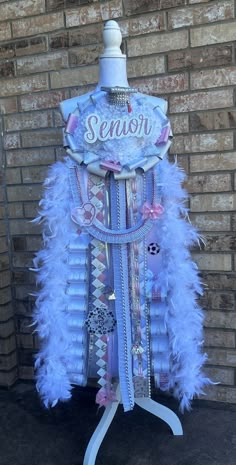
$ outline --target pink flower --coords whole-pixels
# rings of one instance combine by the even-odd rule
[[[156,219],[163,214],[164,210],[164,207],[161,205],[156,203],[150,204],[149,202],[145,202],[142,207],[141,210],[143,220],[144,219],[149,219],[154,220]]]
[[[115,402],[117,401],[115,392],[113,391],[112,387],[102,387],[98,392],[96,396],[96,403],[99,404],[99,408],[100,407],[104,406],[105,407],[111,402]]]

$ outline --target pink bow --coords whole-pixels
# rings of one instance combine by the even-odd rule
[[[145,202],[142,207],[141,210],[143,220],[144,219],[149,219],[154,220],[156,219],[163,214],[164,210],[164,207],[161,205],[156,203],[150,204],[149,202]]]
[[[106,407],[110,402],[114,402],[117,401],[115,392],[114,392],[112,388],[109,387],[109,388],[102,387],[98,392],[96,396],[96,403],[99,404],[99,408],[103,406]]]

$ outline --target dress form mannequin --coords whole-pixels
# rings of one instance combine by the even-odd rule
[[[115,21],[111,20],[106,23],[103,34],[104,44],[104,53],[100,56],[99,65],[99,81],[96,90],[98,91],[105,87],[129,87],[127,78],[126,65],[126,56],[121,53],[120,47],[122,38],[119,26]],[[110,402],[106,407],[101,420],[88,445],[84,460],[84,465],[94,465],[96,460],[97,453],[104,437],[113,419],[120,402]],[[181,424],[177,416],[169,409],[147,397],[139,397],[134,399],[137,405],[160,418],[169,425],[174,435],[182,435],[183,433]],[[60,108],[65,121],[67,121],[69,115],[74,108],[76,104],[81,103],[87,99],[92,93],[89,92],[83,96],[76,97],[60,103]],[[154,106],[159,106],[165,114],[167,110],[167,102],[162,99],[150,96],[144,96]],[[122,399],[120,395],[119,383],[116,388],[116,397],[122,404]],[[71,157],[76,160],[76,154],[70,153]]]
[[[129,86],[127,78],[126,59],[126,55],[122,54],[120,47],[122,40],[120,29],[116,21],[110,20],[105,25],[103,33],[104,48],[104,52],[99,59],[99,78],[96,90],[100,90],[103,87],[111,87],[116,86],[125,87]],[[92,91],[80,96],[71,98],[60,103],[60,109],[65,122],[67,120],[69,115],[79,101],[81,103],[84,101],[94,92]],[[167,111],[167,102],[163,99],[146,95],[146,98],[155,105],[158,105],[165,114]]]
[[[165,421],[176,435],[183,435],[179,418],[169,409],[151,400],[151,374],[157,387],[163,390],[171,390],[180,401],[180,410],[188,409],[193,396],[202,392],[202,387],[209,382],[200,371],[206,357],[201,352],[203,315],[196,301],[196,293],[201,293],[196,265],[192,262],[188,248],[198,241],[198,235],[191,226],[184,221],[186,193],[182,189],[183,173],[165,157],[171,142],[170,124],[166,114],[167,106],[165,100],[142,94],[129,87],[126,74],[126,57],[120,52],[121,36],[119,27],[114,20],[105,24],[104,36],[105,50],[100,58],[99,83],[93,92],[61,102],[60,107],[65,122],[64,139],[68,157],[52,166],[45,182],[45,193],[40,205],[40,216],[37,222],[44,222],[44,234],[45,248],[36,255],[35,264],[42,287],[36,301],[35,321],[43,344],[36,363],[38,381],[37,386],[46,407],[71,398],[72,385],[86,385],[87,379],[97,377],[100,388],[96,397],[97,404],[106,407],[102,418],[90,442],[85,455],[84,465],[94,465],[98,449],[121,401],[125,411],[132,410],[136,404]]]

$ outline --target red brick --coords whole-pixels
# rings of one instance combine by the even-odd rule
[[[3,238],[1,238],[0,243],[0,253],[8,252],[8,245],[7,238],[5,237]]]
[[[229,214],[223,213],[208,213],[206,214],[202,213],[196,214],[191,213],[190,216],[192,222],[199,230],[204,231],[210,231],[214,232],[219,231],[219,232],[226,231],[230,231],[231,229],[231,219]]]
[[[200,270],[221,271],[231,271],[232,269],[232,258],[230,254],[213,254],[207,253],[201,254],[193,253],[193,260],[196,261],[197,265],[198,265]]]
[[[19,379],[24,380],[34,380],[35,376],[34,368],[29,366],[19,366]]]
[[[15,369],[12,370],[8,372],[0,372],[0,384],[1,386],[10,387],[15,383],[18,378],[18,371],[16,366]]]
[[[16,97],[10,97],[8,98],[4,98],[0,99],[0,113],[3,114],[13,113],[17,111],[17,101]]]
[[[208,308],[215,309],[215,310],[234,311],[235,309],[235,297],[233,293],[231,292],[223,292],[225,293],[219,292],[208,292],[208,302],[209,300]]]
[[[33,254],[28,253],[24,252],[26,253],[15,253],[13,256],[13,266],[17,268],[28,268],[32,266],[33,262]],[[23,330],[23,328],[20,329]],[[31,328],[30,332],[32,330]],[[28,331],[29,333],[29,328]]]
[[[200,155],[195,155],[190,158],[190,163],[191,171],[194,172],[215,171],[234,170],[236,165],[236,152],[227,152],[223,153],[219,152],[214,154]]]
[[[171,115],[170,118],[171,125],[173,133],[173,134],[188,133],[189,131],[189,126],[188,115],[184,114],[180,115]]]
[[[212,347],[233,348],[235,348],[235,333],[232,331],[227,331],[212,329],[208,329],[204,331],[205,339],[205,346]]]
[[[223,132],[213,133],[192,134],[188,135],[179,135],[174,138],[172,145],[170,149],[170,153],[177,153],[181,154],[185,153],[208,152],[219,150],[232,150],[234,143],[233,137],[233,133],[229,132],[225,132],[221,131]]]
[[[140,57],[133,59],[128,60],[127,65],[127,72],[128,78],[130,78],[138,76],[145,76],[152,75],[161,74],[165,72],[165,57],[163,56],[148,56],[146,57]]]
[[[222,90],[218,90],[205,92],[197,92],[192,94],[176,95],[170,96],[170,104],[169,108],[171,113],[175,113],[192,111],[201,110],[206,110],[230,107],[234,105],[234,98],[233,89],[226,89]]]
[[[225,274],[215,273],[203,273],[202,278],[204,283],[207,285],[209,289],[218,290],[226,290],[231,291],[236,290],[236,275],[229,273],[231,274],[223,273]]]
[[[14,202],[16,203],[9,203],[8,206],[8,218],[23,218],[24,216],[23,207],[22,203],[18,202]]]
[[[196,195],[192,196],[190,200],[191,206],[191,212],[211,212],[230,211],[234,211],[236,207],[236,193],[223,193],[219,194],[206,194]]]
[[[28,39],[23,39],[15,42],[15,52],[16,56],[28,55],[37,54],[35,53],[45,52],[47,49],[47,40],[45,36],[38,36],[40,37],[36,37]]]
[[[8,60],[0,64],[0,78],[6,78],[14,77],[15,74],[15,70],[14,61],[8,61]]]
[[[11,291],[11,287],[9,285],[8,287],[1,289],[0,296],[0,305],[8,304],[12,299]],[[0,327],[1,329],[1,324]]]
[[[56,11],[61,8],[64,8],[65,4],[65,1],[63,0],[47,0],[46,10],[48,11],[52,11],[56,10]]]
[[[31,291],[32,293],[32,286],[30,285],[20,285],[22,286],[17,286],[15,287],[15,291],[16,299],[22,301],[27,300],[30,293]],[[32,333],[32,328],[30,331],[26,331]]]
[[[185,0],[127,0],[124,4],[125,9],[125,13],[128,15],[146,13],[144,12],[154,11],[160,9],[171,8],[182,5],[186,4]]]
[[[156,77],[137,80],[131,81],[140,91],[146,93],[146,94],[157,95],[183,91],[188,89],[188,78],[187,74],[182,73],[182,74],[171,75],[162,77]]]
[[[9,223],[10,227],[10,231],[11,235],[33,235],[40,234],[41,232],[41,227],[32,223],[25,219],[10,219]],[[40,197],[40,193],[38,197],[39,199]],[[42,191],[41,194],[42,196]]]
[[[50,36],[49,41],[49,45],[51,49],[66,48],[69,46],[69,32],[67,31],[61,31],[63,32],[56,33]]]
[[[234,17],[234,0],[226,0],[219,3],[215,3],[204,6],[199,4],[199,6],[179,9],[169,12],[168,18],[168,22],[169,28],[173,28],[186,27],[186,26],[206,24],[222,20],[231,19]]]
[[[13,79],[1,80],[0,97],[12,96],[22,94],[27,94],[31,92],[36,92],[46,90],[48,89],[48,78],[47,74],[43,74],[27,77],[29,76],[15,78]]]
[[[74,48],[69,51],[69,62],[71,67],[72,67],[91,64],[97,64],[98,62],[99,56],[102,52],[103,51],[103,47],[102,43],[101,45],[93,44],[95,45],[90,45],[86,47]]]
[[[227,65],[232,63],[233,54],[232,45],[219,45],[212,47],[204,47],[200,48],[174,52],[169,54],[168,59],[168,67],[169,71],[178,70],[185,68],[192,69],[196,69],[208,67],[213,66]]]
[[[9,258],[8,254],[1,254],[0,257],[0,271],[4,270],[9,268]]]
[[[29,298],[28,297],[27,301],[17,301],[16,311],[16,315],[30,317],[32,316],[32,303],[33,305],[32,298],[30,301],[30,295]]]
[[[9,1],[5,3],[1,6],[1,21],[4,21],[10,19],[14,19],[26,16],[39,14],[44,12],[45,10],[44,0],[20,0],[16,1],[10,2]]]
[[[23,37],[49,32],[54,30],[59,29],[64,27],[64,23],[63,12],[56,13],[51,13],[47,15],[42,15],[14,21],[13,20],[12,25],[13,37],[18,38]]]
[[[65,87],[72,87],[76,84],[74,83],[78,83],[82,86],[89,84],[93,84],[97,83],[98,79],[98,67],[95,65],[91,65],[88,67],[83,67],[65,70],[58,72],[54,72],[50,73],[51,83],[51,87],[54,89]]]
[[[66,20],[66,27],[70,28],[71,27],[86,25],[90,23],[94,23],[102,21],[115,19],[120,17],[123,15],[122,0],[112,0],[108,2],[103,4],[98,4],[81,7],[78,12],[78,9],[65,10]]]
[[[13,334],[15,330],[14,321],[13,319],[9,319],[7,322],[3,323],[0,324],[0,338],[6,338]]]
[[[22,111],[38,110],[42,109],[53,108],[58,107],[61,101],[69,98],[69,92],[66,90],[56,90],[54,91],[50,91],[42,93],[38,93],[33,95],[25,95],[19,97],[19,110]]]
[[[6,224],[5,221],[0,220],[0,237],[2,236],[6,236],[7,232],[6,228]]]
[[[227,368],[211,367],[207,366],[209,367],[205,367],[204,372],[212,381],[222,384],[227,385],[234,385],[234,369],[232,368]],[[205,394],[208,395],[208,393]],[[213,387],[215,386],[210,386]]]
[[[13,133],[9,134],[6,134],[4,137],[4,147],[6,150],[20,148],[21,144],[20,138],[20,134],[18,133]]]
[[[222,402],[235,404],[236,402],[236,389],[230,387],[217,385],[212,387],[212,385],[206,389],[203,396],[202,394],[199,398],[206,400]]]
[[[33,278],[33,273],[29,273],[31,272],[16,270],[18,271],[13,272],[12,281],[15,285],[28,284],[30,283],[30,274]],[[33,284],[35,284],[35,275],[31,282]]]
[[[80,87],[75,87],[71,88],[70,93],[71,98],[79,96],[91,91],[94,90],[94,86],[90,84],[91,85],[87,84],[89,85],[83,85]]]
[[[190,80],[191,89],[196,90],[201,89],[205,89],[215,87],[235,85],[236,83],[236,66],[233,67],[219,68],[211,70],[207,70],[197,71],[191,73]]]
[[[4,271],[0,272],[0,288],[3,288],[10,285],[11,283],[11,275],[9,270]]]
[[[127,37],[134,36],[142,34],[155,33],[158,31],[162,31],[166,29],[166,24],[165,17],[164,13],[155,13],[135,18],[119,21],[119,25],[121,29],[122,37]]]
[[[67,154],[66,153],[65,149],[62,147],[57,147],[55,151],[56,151],[56,160],[58,160],[62,161]]]
[[[205,45],[209,45],[219,43],[225,43],[235,41],[236,37],[236,24],[235,19],[234,21],[228,22],[223,23],[213,24],[209,26],[197,27],[190,29],[190,42],[192,47],[197,47]]]
[[[0,358],[0,370],[10,370],[17,366],[17,357],[16,352],[11,353],[13,354],[7,355],[1,355]]]
[[[19,201],[23,201],[28,200],[26,201],[38,200],[40,197],[42,190],[41,186],[30,185],[30,186],[23,185],[21,186],[9,186],[7,187],[7,191],[8,201],[10,202]]]
[[[204,235],[204,240],[205,244],[204,249],[206,251],[235,251],[236,249],[236,236],[232,234],[211,234],[213,235],[206,234],[208,235]]]
[[[34,57],[26,57],[17,59],[17,74],[20,75],[41,72],[43,71],[58,70],[68,67],[68,55],[66,51],[55,52]]]
[[[12,240],[12,245],[13,251],[21,251],[26,250],[26,238],[24,237],[18,236],[20,237],[13,237]]]
[[[212,130],[225,129],[236,128],[236,110],[231,110],[233,111],[227,110],[229,111],[206,112],[194,113],[190,115],[190,131]]]
[[[231,180],[231,174],[203,174],[201,175],[195,175],[189,176],[187,181],[185,184],[186,189],[191,193],[217,192],[231,191],[232,187]]]
[[[5,41],[11,38],[11,27],[9,22],[7,23],[0,23],[0,41]]]
[[[15,55],[15,43],[13,42],[8,42],[10,43],[5,43],[0,46],[0,57],[1,59],[6,58],[8,59],[14,57]]]
[[[41,131],[36,131],[24,132],[22,135],[22,147],[25,148],[37,147],[46,146],[50,146],[61,145],[62,143],[62,133],[60,129],[51,129],[45,130],[45,129]]]
[[[5,206],[4,205],[0,205],[0,218],[3,219],[5,218]]]
[[[29,349],[33,348],[33,335],[31,334],[17,334],[17,344],[19,348],[22,348]]]
[[[24,204],[24,212],[25,218],[29,219],[33,219],[37,217],[38,215],[39,207],[38,202],[29,202]]]
[[[157,33],[159,34],[149,36],[147,41],[147,36],[132,38],[127,41],[128,51],[128,55],[129,57],[159,53],[165,52],[173,50],[183,49],[188,47],[188,32],[189,31],[185,30],[178,31],[169,33]]]
[[[40,112],[26,113],[6,116],[4,120],[6,132],[14,131],[18,131],[30,129],[45,128],[53,126],[52,113],[44,111]]]
[[[35,183],[42,183],[46,177],[47,171],[48,171],[48,167],[46,166],[40,166],[42,167],[36,166],[32,166],[30,167],[23,167],[22,170],[22,179],[24,184]]]
[[[16,339],[14,334],[12,335],[6,339],[2,339],[1,341],[0,348],[0,354],[2,355],[6,355],[11,353],[16,350]]]
[[[56,128],[61,127],[65,125],[63,118],[60,111],[58,111],[54,110],[54,124]]]
[[[40,236],[28,236],[30,237],[26,237],[26,247],[28,251],[37,251],[42,248],[42,237]],[[36,279],[34,278],[33,278],[34,280]]]
[[[77,29],[73,29],[69,31],[69,46],[71,47],[75,46],[79,46],[102,43],[102,38],[103,24],[95,23],[97,24],[88,25],[82,28]],[[63,39],[59,39],[59,43],[64,40]]]
[[[234,350],[226,349],[215,349],[211,348],[213,349],[208,349],[208,363],[214,365],[219,365],[235,367],[236,365],[236,353]]]
[[[1,322],[5,322],[9,320],[11,318],[13,318],[14,314],[12,303],[8,303],[8,304],[0,306],[0,320]]]
[[[37,149],[28,149],[12,151],[8,151],[6,155],[7,166],[10,167],[18,166],[39,165],[46,165],[55,162],[55,154],[53,148],[39,148]]]

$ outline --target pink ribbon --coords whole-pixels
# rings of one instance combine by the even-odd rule
[[[164,207],[161,205],[156,203],[150,204],[149,202],[145,202],[142,207],[141,210],[143,220],[144,219],[149,219],[154,220],[158,218],[162,215],[164,211]]]
[[[107,388],[106,387],[102,387],[98,392],[96,396],[96,402],[99,406],[99,408],[103,406],[105,407],[111,402],[115,402],[117,401],[115,392],[113,390],[111,387]]]

